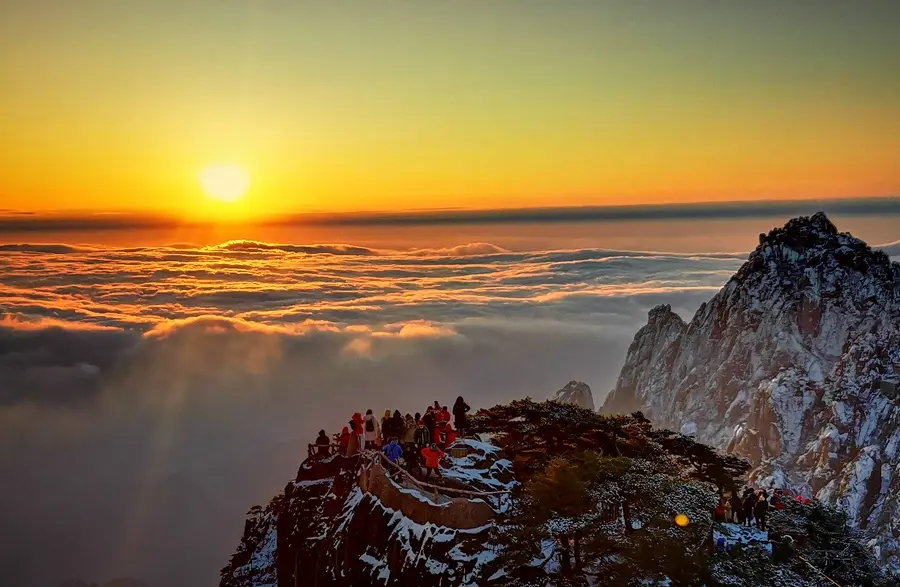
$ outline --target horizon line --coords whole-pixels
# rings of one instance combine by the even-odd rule
[[[244,221],[217,221],[181,218],[175,215],[138,211],[33,211],[0,209],[0,232],[20,232],[62,230],[72,231],[220,226],[371,226],[476,224],[557,222],[562,223],[655,220],[702,220],[753,218],[786,215],[808,215],[818,212],[854,216],[877,214],[900,215],[900,195],[856,198],[717,201],[709,202],[616,205],[562,206],[475,209],[453,208],[383,211],[321,212],[291,213]]]

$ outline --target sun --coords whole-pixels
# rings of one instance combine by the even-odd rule
[[[199,177],[202,188],[207,195],[223,202],[234,202],[240,200],[246,193],[250,186],[250,176],[244,168],[236,164],[215,164],[202,170]]]

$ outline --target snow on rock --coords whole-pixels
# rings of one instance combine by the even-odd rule
[[[717,544],[720,538],[724,540],[726,546],[733,545],[739,543],[743,545],[759,545],[771,554],[771,544],[767,543],[769,539],[767,531],[758,529],[755,527],[729,523],[723,523],[719,524],[715,524],[713,530],[713,544]]]
[[[682,425],[680,429],[680,434],[687,436],[693,436],[697,434],[697,424],[694,422],[689,422]]]
[[[592,393],[590,387],[585,383],[572,380],[564,387],[557,391],[553,399],[560,402],[573,404],[580,407],[594,411],[594,403]]]
[[[222,573],[220,587],[285,587],[300,584],[313,586],[354,587],[373,584],[397,587],[408,585],[427,587],[450,584],[475,587],[501,571],[496,561],[498,548],[492,541],[493,521],[473,528],[455,528],[431,522],[419,523],[382,501],[377,492],[366,490],[365,475],[373,474],[362,457],[337,455],[320,461],[306,461],[300,468],[296,478],[265,508],[256,507],[250,512],[238,550]],[[456,443],[469,449],[467,456],[446,459],[444,473],[452,485],[472,490],[498,490],[514,486],[511,462],[494,446],[468,439]],[[402,499],[416,500],[418,508],[444,508],[441,498],[436,502],[416,490],[397,486]],[[503,510],[504,502],[498,498],[484,499],[497,511]]]
[[[760,235],[759,245],[740,269],[711,300],[703,304],[687,324],[665,304],[650,311],[647,323],[635,336],[615,386],[603,406],[604,413],[641,411],[658,426],[693,431],[697,440],[748,457],[755,466],[750,478],[762,485],[782,486],[845,508],[853,524],[877,547],[884,562],[900,563],[900,511],[900,395],[892,394],[889,383],[898,379],[900,360],[900,265],[855,237],[839,231],[823,213],[791,220],[785,226]]]

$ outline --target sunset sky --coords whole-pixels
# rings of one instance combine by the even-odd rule
[[[276,215],[289,212],[584,205],[888,195],[900,193],[900,1],[565,1],[239,1],[3,0],[0,9],[0,208],[16,210],[138,210],[193,216]],[[204,194],[199,177],[204,168],[221,163],[235,164],[250,174],[250,191],[236,203],[219,202]]]

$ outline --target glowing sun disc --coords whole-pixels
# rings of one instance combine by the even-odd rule
[[[238,200],[246,194],[250,185],[250,176],[241,166],[233,164],[220,164],[205,168],[200,174],[200,182],[205,193],[211,197],[224,202],[233,202]]]

